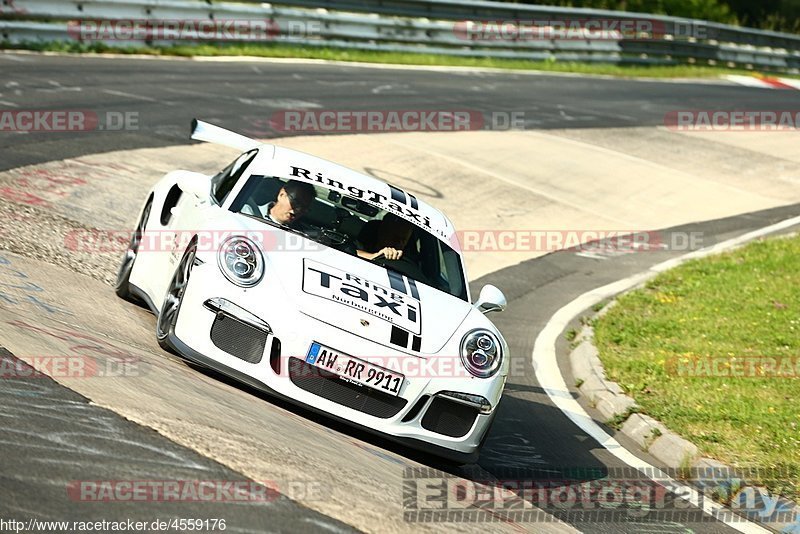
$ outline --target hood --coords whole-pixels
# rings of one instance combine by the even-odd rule
[[[278,281],[292,301],[291,306],[304,314],[354,335],[376,342],[388,348],[421,355],[438,353],[448,341],[473,308],[469,303],[378,265],[278,229],[269,228],[269,232],[277,232],[276,237],[267,241],[283,244],[275,247],[263,246],[266,265],[265,282]],[[256,222],[258,231],[264,232],[264,225]]]

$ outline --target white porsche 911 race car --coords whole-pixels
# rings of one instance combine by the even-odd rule
[[[156,333],[160,346],[265,391],[372,432],[461,463],[475,462],[501,398],[509,367],[508,345],[484,313],[505,308],[505,296],[494,286],[485,286],[473,305],[454,228],[446,216],[409,193],[372,177],[313,156],[256,141],[200,121],[193,121],[192,139],[221,143],[244,152],[214,177],[182,170],[169,173],[150,190],[118,274],[116,292],[122,298],[142,300],[157,316]]]

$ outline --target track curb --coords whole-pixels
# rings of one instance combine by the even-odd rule
[[[578,390],[591,407],[595,408],[605,420],[599,422],[617,427],[618,431],[635,442],[641,451],[650,454],[668,468],[684,474],[686,481],[695,485],[705,495],[726,506],[745,497],[761,498],[766,508],[770,494],[765,487],[751,484],[737,476],[737,468],[709,457],[702,456],[697,446],[667,428],[664,424],[645,414],[638,413],[639,407],[633,398],[625,394],[621,386],[615,382],[607,379],[594,339],[593,322],[607,313],[617,302],[618,297],[643,287],[644,281],[615,295],[613,300],[591,316],[582,319],[583,327],[575,338],[569,355],[570,369]],[[778,496],[775,502],[775,510],[796,510],[795,522],[769,521],[769,516],[762,518],[761,524],[778,532],[793,533],[800,527],[800,503]],[[714,251],[713,255],[724,253],[746,244],[748,240],[728,248]],[[678,267],[679,262],[669,268]]]

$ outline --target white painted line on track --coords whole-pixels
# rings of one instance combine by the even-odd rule
[[[800,90],[800,80],[788,78],[774,78],[770,77],[758,78],[754,76],[728,75],[724,78],[736,84],[750,87],[770,89],[795,90]]]
[[[778,78],[778,79],[782,84],[790,86],[794,88],[795,89],[800,90],[800,80],[796,79],[784,78]]]
[[[26,62],[30,60],[26,58],[17,56],[19,55],[13,55],[13,51],[4,51],[0,54],[0,58],[6,59],[10,61],[19,62]]]
[[[111,95],[118,96],[144,101],[156,103],[162,103],[167,105],[171,105],[169,103],[161,101],[161,100],[145,96],[137,95],[121,91],[111,90],[105,89],[107,90],[102,90],[103,93]]]
[[[574,254],[577,256],[592,259],[603,260],[607,260],[610,258],[609,257],[598,254],[587,252],[579,252]]]
[[[800,217],[795,217],[700,250],[660,263],[643,272],[585,293],[561,308],[552,316],[535,341],[532,357],[532,362],[537,380],[553,403],[572,421],[618,459],[649,477],[654,474],[658,479],[669,483],[671,487],[680,487],[691,502],[701,502],[699,492],[692,487],[679,483],[660,470],[626,450],[617,440],[605,432],[588,414],[571,394],[558,367],[555,345],[558,337],[574,317],[600,301],[632,288],[649,279],[686,261],[716,254],[736,247],[750,240],[800,224]],[[756,524],[739,518],[732,520],[725,518],[729,513],[718,519],[728,526],[742,533],[765,533],[770,531]],[[703,498],[703,511],[713,517],[718,517],[717,513],[727,511],[723,506]]]
[[[728,75],[724,77],[729,81],[745,86],[758,88],[773,89],[773,87],[759,79],[752,76],[738,75]]]
[[[226,95],[222,95],[218,94],[201,91],[195,91],[191,90],[174,88],[166,87],[162,87],[161,90],[166,92],[183,95],[197,96],[211,98],[218,98],[220,99],[227,98],[231,99],[232,97]]]
[[[263,107],[291,109],[293,110],[302,109],[313,109],[322,107],[318,102],[287,98],[257,98],[253,99],[249,98],[238,98],[238,100],[241,104]]]

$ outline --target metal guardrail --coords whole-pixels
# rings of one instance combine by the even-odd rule
[[[480,0],[279,0],[282,5],[343,11],[377,13],[408,17],[422,17],[439,20],[538,20],[597,19],[625,19],[657,21],[664,24],[668,35],[682,35],[688,27],[699,34],[705,34],[709,38],[720,42],[733,43],[757,47],[782,48],[800,50],[800,35],[748,28],[700,20],[641,13],[581,8],[569,8]],[[247,2],[260,0],[241,0]]]
[[[786,73],[800,73],[800,36],[671,17],[612,11],[513,4],[481,0],[321,0],[280,0],[281,5],[183,0],[0,0],[0,39],[12,43],[74,40],[65,23],[42,22],[56,20],[193,20],[198,21],[267,20],[282,30],[270,39],[274,42],[308,46],[386,51],[418,52],[459,56],[539,60],[656,64],[663,65],[688,63],[757,68]],[[457,30],[467,21],[570,21],[607,20],[648,21],[658,25],[661,34],[626,36],[612,31],[599,38],[567,39],[552,38],[484,40]],[[111,46],[130,46],[131,42],[106,40],[101,42]],[[286,30],[299,24],[309,30],[298,34]],[[152,44],[170,44],[171,40],[155,40]]]

